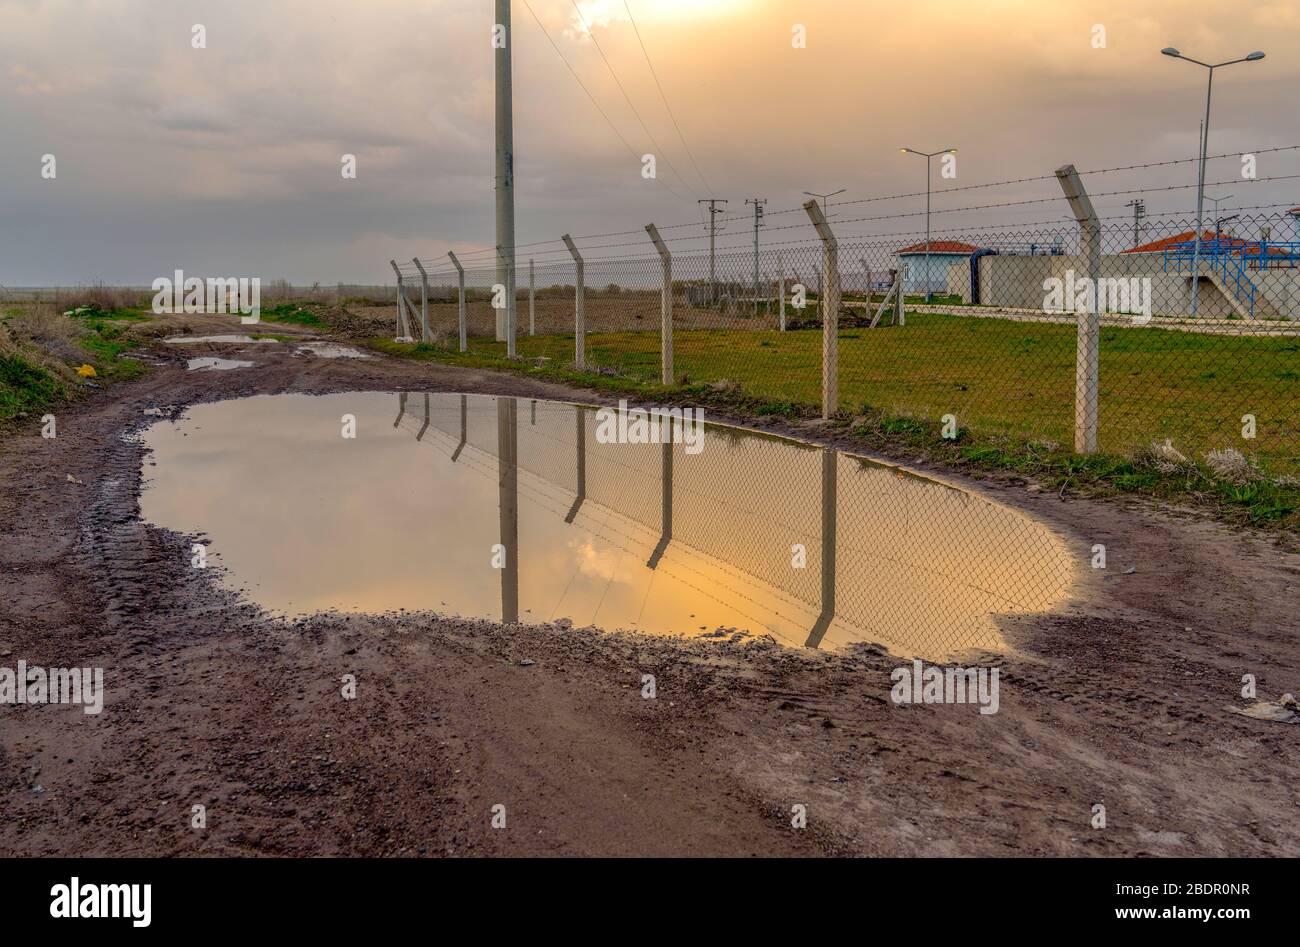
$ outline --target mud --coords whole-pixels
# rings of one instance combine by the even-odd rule
[[[259,346],[256,370],[187,373],[194,348],[157,344],[146,353],[156,363],[147,375],[59,413],[58,438],[44,441],[35,428],[0,442],[0,664],[104,667],[107,696],[99,716],[68,706],[0,706],[0,855],[482,855],[486,854],[697,855],[1295,855],[1300,853],[1300,801],[1295,760],[1300,728],[1235,714],[1245,673],[1268,700],[1300,686],[1300,559],[1267,537],[1136,506],[1068,499],[1015,482],[953,480],[1048,522],[1086,562],[1095,543],[1107,545],[1108,569],[1081,569],[1075,599],[1053,613],[1002,621],[1008,653],[985,658],[1001,670],[1000,712],[985,717],[972,706],[892,704],[890,672],[904,662],[869,646],[842,655],[787,648],[757,637],[688,642],[545,625],[508,625],[423,614],[323,615],[293,623],[271,619],[189,563],[193,539],[142,524],[138,515],[144,447],[130,434],[191,404],[256,394],[464,390],[605,404],[599,396],[514,376],[393,360],[295,358],[291,346]],[[818,440],[818,427],[771,423],[765,429]],[[242,346],[208,343],[211,356],[237,357]],[[792,806],[806,806],[807,829],[791,828]],[[191,828],[193,805],[206,806],[206,828]],[[344,675],[355,675],[356,699],[343,699]],[[495,805],[506,806],[506,828],[491,827]],[[1096,804],[1106,806],[1106,828],[1092,828]],[[654,675],[657,697],[643,699],[644,675]]]

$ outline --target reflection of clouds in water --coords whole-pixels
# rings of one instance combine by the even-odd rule
[[[619,573],[620,564],[625,557],[621,551],[609,547],[598,549],[590,537],[579,540],[570,540],[567,545],[574,554],[574,561],[579,572],[584,575],[607,581],[613,579],[626,581]]]

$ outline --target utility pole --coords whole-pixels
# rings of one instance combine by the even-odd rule
[[[763,207],[767,203],[766,199],[755,198],[744,203],[752,204],[754,208],[754,310],[757,315],[760,284],[759,247],[759,230],[762,225],[762,219],[764,215]]]
[[[1136,199],[1128,202],[1125,206],[1133,207],[1134,217],[1134,229],[1133,244],[1134,248],[1140,246],[1141,240],[1141,221],[1146,214],[1144,201],[1140,199]]]
[[[716,303],[716,255],[715,251],[716,233],[716,215],[722,211],[716,206],[720,203],[725,204],[729,202],[725,199],[710,198],[696,201],[701,204],[709,204],[710,219],[709,223],[710,245],[710,290],[709,299],[711,304]]]
[[[506,288],[506,308],[497,312],[496,338],[507,342],[507,357],[515,356],[516,331],[514,172],[512,84],[512,55],[511,0],[495,0],[496,21],[494,33],[495,53],[495,135],[496,141],[495,164],[496,188],[496,244],[498,249],[497,282]]]

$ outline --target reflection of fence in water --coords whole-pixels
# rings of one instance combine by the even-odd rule
[[[520,400],[511,415],[517,465],[554,490],[528,488],[532,498],[571,522],[584,503],[614,512],[644,529],[642,537],[617,536],[647,547],[657,535],[660,548],[688,549],[714,560],[742,586],[758,581],[822,617],[811,624],[808,643],[816,646],[827,629],[829,604],[850,636],[931,652],[997,646],[1000,637],[988,614],[1043,609],[1066,593],[1070,570],[1063,547],[1049,531],[1016,513],[963,491],[859,458],[732,428],[709,426],[703,452],[689,456],[681,446],[597,444],[595,408]],[[483,473],[497,478],[503,441],[501,415],[488,397],[436,395],[425,399],[400,396],[407,423],[439,430],[449,451],[464,459],[467,445],[484,460]],[[795,545],[806,549],[806,568],[792,566]]]

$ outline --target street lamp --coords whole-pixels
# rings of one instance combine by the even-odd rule
[[[933,157],[944,154],[956,154],[957,148],[946,148],[932,153],[928,153],[909,148],[901,148],[900,153],[908,153],[924,157],[927,161],[926,220],[925,264],[926,298],[927,303],[931,301],[932,294],[930,290],[931,281],[930,258],[930,225],[931,203],[931,183],[930,162]]]
[[[829,194],[819,194],[812,192],[803,192],[804,195],[813,197],[818,199],[822,202],[823,216],[829,218],[826,213],[827,207],[827,201],[829,198],[846,192],[847,189],[840,189]]]
[[[1194,238],[1193,274],[1192,285],[1192,317],[1196,318],[1198,313],[1199,291],[1199,270],[1201,239],[1203,220],[1204,189],[1210,119],[1210,109],[1214,70],[1229,65],[1245,62],[1255,62],[1265,58],[1265,53],[1258,51],[1252,52],[1244,57],[1216,64],[1210,64],[1184,56],[1177,48],[1167,47],[1161,50],[1161,54],[1174,58],[1182,59],[1205,68],[1209,71],[1207,87],[1206,112],[1202,134],[1198,181],[1198,200],[1196,232]]]
[[[1230,199],[1235,195],[1225,195],[1217,197],[1207,194],[1205,196],[1207,200],[1211,201],[1214,205],[1213,219],[1217,222],[1219,213],[1218,206],[1221,201]],[[1216,224],[1215,235],[1218,236],[1217,223]],[[1224,218],[1225,220],[1231,218]]]

